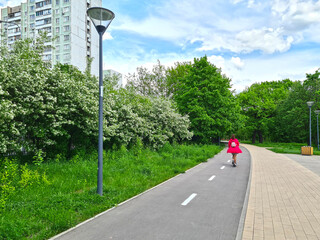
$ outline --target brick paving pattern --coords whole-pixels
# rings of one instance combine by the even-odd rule
[[[280,240],[293,239],[309,240],[314,239],[320,240],[320,176],[319,176],[296,162],[281,154],[277,154],[264,148],[243,144],[250,151],[252,159],[252,174],[249,199],[242,239],[247,240],[252,239],[257,240],[262,239],[269,240],[278,239]]]

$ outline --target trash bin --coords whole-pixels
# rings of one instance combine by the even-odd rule
[[[307,146],[302,146],[301,149],[301,154],[304,155],[313,155],[313,147]]]

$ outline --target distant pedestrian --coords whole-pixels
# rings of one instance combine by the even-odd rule
[[[237,154],[242,153],[242,151],[239,147],[239,141],[236,139],[234,134],[232,134],[231,138],[228,143],[228,148],[227,153],[231,153],[233,158],[232,163],[232,164],[235,168],[237,165]]]

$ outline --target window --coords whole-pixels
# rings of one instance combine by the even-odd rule
[[[51,54],[46,54],[48,55],[44,55],[43,58],[44,61],[47,61],[51,60]]]
[[[51,18],[47,18],[45,19],[37,20],[36,22],[36,26],[40,26],[46,24],[50,24],[51,22]]]
[[[59,33],[60,31],[60,27],[56,27],[56,33]]]
[[[31,15],[30,16],[30,20],[34,20],[35,19],[35,15],[33,14]]]
[[[64,41],[66,41],[70,40],[70,35],[64,35]]]
[[[32,24],[31,22],[30,27],[32,30],[35,26],[35,24],[33,23]]]
[[[56,55],[56,60],[59,61],[60,59],[60,55]]]
[[[32,3],[36,0],[29,0],[30,3]]]
[[[64,54],[64,60],[70,60],[70,55],[71,54],[68,53]]]
[[[56,42],[59,43],[60,39],[60,36],[57,36],[56,38]]]
[[[45,9],[47,10],[38,11],[36,12],[36,16],[48,15],[51,14],[51,9]]]
[[[52,33],[51,32],[51,27],[47,27],[45,28],[39,29],[39,31],[44,32]]]
[[[64,46],[64,50],[70,50],[70,45],[69,44],[65,44]]]
[[[50,52],[51,52],[51,46],[46,46],[44,50],[44,52],[47,52],[45,53]]]
[[[59,18],[56,18],[56,24],[59,24],[60,20]]]
[[[64,0],[64,3],[69,3],[69,0]]]
[[[40,8],[47,5],[51,4],[51,0],[47,0],[40,2],[36,3],[36,8]]]
[[[54,10],[56,11],[56,14],[59,14],[59,9]]]
[[[60,45],[58,45],[55,47],[55,51],[58,52],[60,51]]]
[[[70,30],[70,26],[69,25],[65,25],[67,26],[64,26],[64,31],[69,31]]]
[[[65,13],[70,11],[70,7],[64,7],[63,9],[63,13]]]
[[[56,0],[56,5],[59,5],[60,4],[60,0]]]
[[[40,3],[36,3],[36,8],[39,8],[43,6],[43,2],[38,2]]]
[[[35,7],[34,9],[34,6],[30,6],[30,11],[34,11]]]
[[[64,18],[64,22],[68,22],[70,18],[69,16],[65,16]]]

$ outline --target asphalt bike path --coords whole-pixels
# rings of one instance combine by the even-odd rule
[[[211,240],[220,239],[227,240],[236,239],[240,220],[243,207],[249,179],[251,161],[249,152],[241,146],[243,153],[238,155],[238,167],[233,167],[231,163],[231,154],[226,153],[226,148],[214,157],[199,165],[142,194],[71,229],[52,238],[62,240],[70,239],[85,240],[99,240],[103,239],[130,240],[185,240],[206,239]]]

